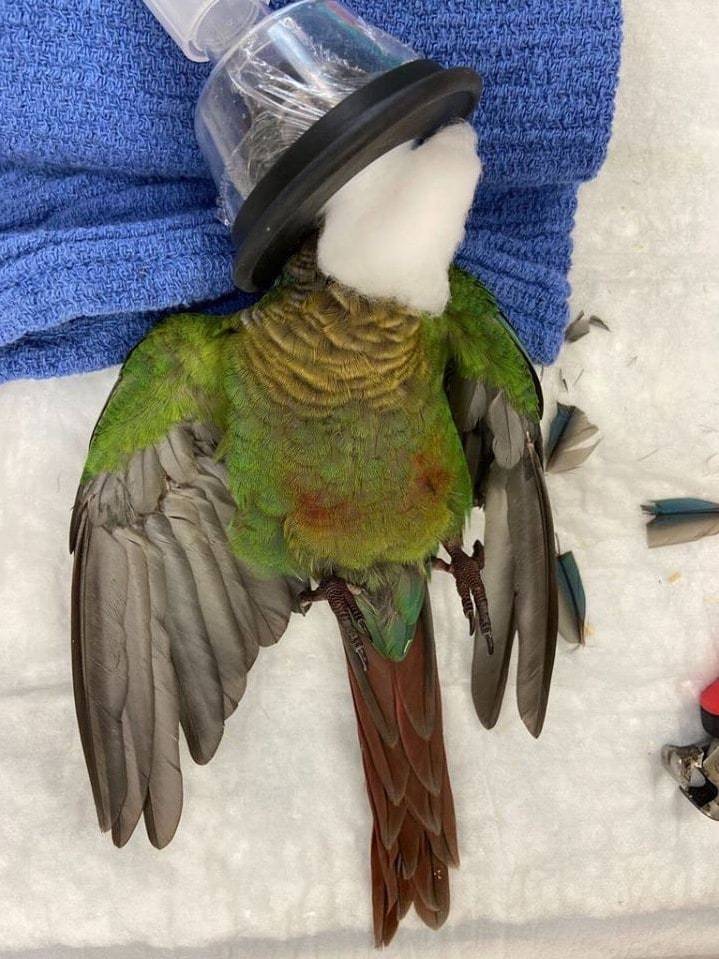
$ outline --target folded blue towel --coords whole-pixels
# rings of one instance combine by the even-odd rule
[[[225,312],[244,300],[231,289],[231,240],[215,215],[214,188],[193,137],[192,110],[209,67],[187,62],[139,0],[15,0],[4,6],[3,64],[0,68],[0,379],[77,373],[120,361],[162,312],[197,303]],[[610,130],[621,37],[620,0],[403,0],[350,0],[353,10],[423,53],[447,65],[468,64],[479,69],[486,86],[476,121],[486,170],[459,259],[494,291],[532,356],[543,363],[556,358],[565,325],[572,227],[578,183],[594,175],[602,162]]]

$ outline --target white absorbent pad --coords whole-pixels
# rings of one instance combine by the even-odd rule
[[[719,826],[694,810],[659,766],[661,744],[691,741],[701,735],[696,696],[719,672],[719,538],[663,550],[646,549],[640,503],[649,498],[690,495],[719,499],[717,146],[714,0],[667,1],[662,6],[627,4],[627,38],[615,136],[601,179],[582,191],[576,238],[573,308],[597,313],[610,325],[567,347],[556,368],[543,373],[550,416],[556,398],[582,406],[604,437],[586,464],[573,473],[548,477],[561,548],[574,550],[588,592],[590,633],[584,650],[559,643],[546,726],[540,741],[533,741],[518,719],[511,688],[497,727],[487,733],[473,714],[469,682],[471,646],[452,581],[435,576],[432,585],[448,757],[459,826],[461,868],[452,874],[452,910],[444,929],[435,934],[409,915],[385,956],[484,959],[661,959],[719,955]],[[202,769],[185,759],[186,804],[176,839],[161,853],[150,847],[141,829],[121,852],[99,833],[75,722],[70,675],[68,521],[89,435],[117,371],[0,388],[0,956],[111,959],[370,959],[372,951],[369,870],[370,818],[343,655],[331,615],[319,607],[295,621],[277,647],[262,651],[215,760]]]

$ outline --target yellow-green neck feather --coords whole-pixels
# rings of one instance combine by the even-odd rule
[[[377,412],[392,409],[402,400],[403,388],[423,370],[424,359],[420,344],[421,317],[389,301],[371,303],[341,286],[331,283],[307,293],[294,309],[288,310],[286,297],[278,297],[249,312],[242,336],[244,357],[248,371],[266,396],[280,406],[301,408],[304,417],[323,417],[339,406],[358,400]]]

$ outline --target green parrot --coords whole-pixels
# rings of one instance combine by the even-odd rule
[[[293,256],[275,285],[258,303],[232,316],[176,315],[157,325],[129,356],[95,429],[73,512],[72,650],[76,711],[100,826],[122,847],[143,815],[150,842],[160,849],[173,838],[182,808],[179,726],[196,763],[208,763],[220,743],[225,721],[240,701],[258,649],[280,639],[293,611],[305,612],[313,602],[327,602],[336,616],[344,647],[374,825],[370,849],[375,944],[387,944],[411,904],[425,923],[437,929],[449,913],[448,868],[458,864],[455,817],[442,735],[441,705],[428,591],[432,569],[452,574],[474,641],[472,692],[480,722],[493,727],[501,706],[515,631],[518,635],[517,699],[521,718],[535,737],[544,722],[557,630],[554,536],[542,471],[541,392],[532,366],[488,291],[460,268],[451,268],[449,304],[440,316],[413,311],[392,300],[371,300],[320,273],[312,239]],[[485,544],[464,552],[461,532],[476,503],[486,511]]]

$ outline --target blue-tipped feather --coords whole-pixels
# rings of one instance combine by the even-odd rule
[[[545,457],[547,461],[551,458],[558,443],[571,417],[574,407],[559,403],[558,402],[556,414],[551,424],[548,438],[545,449]]]
[[[685,514],[708,513],[714,513],[719,512],[719,503],[709,501],[696,498],[668,498],[666,499],[654,500],[642,505],[643,511],[654,516],[669,516]]]
[[[689,542],[698,540],[708,536],[719,534],[719,503],[695,498],[668,498],[648,502],[642,506],[643,511],[653,517],[646,527],[647,541],[650,548]]]
[[[589,457],[600,441],[598,428],[590,422],[585,413],[579,407],[558,403],[555,417],[551,425],[546,450],[546,472],[565,472],[577,468]]]
[[[581,576],[572,552],[566,552],[557,556],[556,560],[559,604],[559,632],[567,642],[578,644],[584,644],[585,638],[586,598]]]

